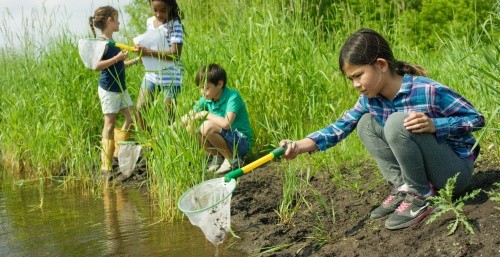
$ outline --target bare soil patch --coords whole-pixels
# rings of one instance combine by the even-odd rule
[[[318,257],[329,256],[445,256],[449,257],[482,256],[500,256],[500,202],[490,200],[485,191],[500,191],[494,184],[500,182],[500,163],[481,158],[476,163],[475,172],[465,194],[476,189],[483,189],[482,194],[465,204],[464,213],[474,227],[476,234],[468,234],[463,227],[459,227],[454,234],[448,236],[448,224],[455,219],[451,212],[426,225],[426,220],[406,229],[392,231],[384,228],[385,219],[375,220],[368,219],[368,214],[389,194],[390,188],[382,183],[374,187],[372,182],[381,179],[372,166],[368,164],[359,175],[350,175],[348,170],[342,171],[346,176],[345,184],[356,183],[360,184],[357,190],[337,187],[328,172],[320,171],[307,182],[311,185],[297,195],[297,202],[304,198],[307,204],[300,204],[293,217],[284,225],[277,213],[283,194],[283,171],[277,163],[271,163],[239,178],[237,187],[233,193],[231,204],[231,221],[233,232],[241,238],[232,237],[225,240],[223,247],[231,247],[247,253],[251,256],[313,256]],[[115,173],[114,180],[125,186],[144,186],[146,175],[146,163],[141,159],[131,177],[125,179],[121,178],[119,173]],[[270,252],[264,251],[282,246],[281,249]]]
[[[370,189],[367,183],[361,184],[361,194],[349,189],[338,189],[327,172],[319,172],[308,181],[314,190],[305,190],[300,194],[310,204],[301,204],[289,224],[281,224],[277,212],[282,196],[282,172],[277,165],[270,164],[240,178],[231,203],[231,223],[234,231],[241,239],[231,238],[229,244],[253,256],[428,256],[500,256],[500,202],[489,200],[488,195],[483,192],[476,198],[466,203],[465,214],[475,228],[475,235],[469,234],[460,226],[454,234],[447,236],[449,222],[454,219],[450,213],[429,224],[424,221],[409,228],[393,231],[385,229],[384,224],[385,219],[377,220],[366,219],[369,212],[379,204],[386,197],[390,190],[387,185],[380,185]],[[479,188],[485,191],[498,190],[493,184],[500,181],[499,164],[480,160],[476,162],[475,173],[466,193]],[[368,182],[379,179],[371,167],[367,167],[361,178],[348,177],[347,184],[352,179]],[[267,254],[264,250],[284,245],[283,249]],[[326,201],[327,209],[318,200],[318,195]]]

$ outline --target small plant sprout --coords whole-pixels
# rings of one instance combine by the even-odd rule
[[[500,182],[497,182],[493,184],[495,188],[490,191],[487,192],[490,198],[489,198],[490,200],[499,202],[500,200]],[[496,206],[495,209],[500,210],[500,207]]]
[[[458,174],[448,180],[444,188],[443,188],[438,191],[438,195],[429,198],[432,202],[437,211],[433,213],[426,223],[427,224],[431,223],[446,213],[453,212],[454,218],[451,222],[447,227],[449,230],[447,235],[449,236],[455,232],[461,223],[469,234],[475,234],[474,229],[472,225],[467,218],[463,211],[463,207],[466,201],[473,199],[481,192],[481,189],[477,189],[473,191],[468,193],[461,197],[453,201],[453,194],[454,188]]]

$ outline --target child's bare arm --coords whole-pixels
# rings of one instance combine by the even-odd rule
[[[133,59],[127,60],[124,62],[125,66],[126,67],[127,67],[140,63],[140,57],[137,57]]]
[[[210,113],[209,112],[206,116],[206,119],[212,121],[218,125],[220,127],[224,129],[229,130],[236,117],[236,114],[233,112],[227,112],[226,115],[226,117],[221,117],[217,115]]]
[[[117,62],[125,60],[128,56],[128,51],[120,51],[118,54],[111,58],[104,60],[99,61],[95,69],[96,71],[100,71],[110,67],[111,66],[117,63]]]

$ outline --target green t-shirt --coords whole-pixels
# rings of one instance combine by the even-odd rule
[[[199,111],[203,110],[222,117],[226,117],[226,112],[232,112],[236,114],[236,116],[231,127],[232,130],[236,130],[240,132],[246,136],[251,147],[252,143],[252,130],[250,125],[248,113],[244,102],[241,96],[237,90],[231,89],[225,86],[223,90],[222,94],[220,98],[217,102],[213,102],[212,100],[208,100],[203,96],[199,99],[197,104],[195,105],[194,110]]]

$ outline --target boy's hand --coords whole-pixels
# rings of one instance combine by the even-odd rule
[[[197,126],[193,126],[194,123],[195,125],[197,121],[203,120],[207,117],[209,113],[208,111],[203,111],[197,112],[194,110],[190,110],[189,113],[181,117],[181,121],[184,126],[186,127],[187,131],[194,132],[196,127]]]
[[[208,115],[208,111],[201,111],[197,113],[196,113],[194,118],[198,120],[199,119],[206,119],[206,118]]]
[[[181,117],[181,119],[182,123],[186,125],[192,120],[193,120],[195,115],[196,115],[196,111],[192,110],[190,110],[187,114]]]
[[[181,121],[185,126],[189,124],[191,117],[192,116],[188,114],[186,115],[185,115],[181,117]]]

